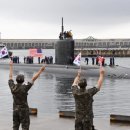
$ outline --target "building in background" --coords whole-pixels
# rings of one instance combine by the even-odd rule
[[[93,56],[97,55],[110,56],[112,55],[117,56],[130,56],[130,39],[96,39],[90,36],[91,37],[89,37],[85,39],[74,39],[75,43],[75,55],[77,55],[81,50],[82,52],[82,56]],[[58,40],[59,39],[1,39],[1,44],[5,45],[8,49],[22,49],[37,48],[50,49],[54,49],[55,47],[55,45]]]

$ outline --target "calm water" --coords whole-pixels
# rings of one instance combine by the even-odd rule
[[[39,108],[38,109],[38,113],[41,114],[48,114],[46,115],[54,114],[58,113],[59,110],[74,110],[75,108],[74,101],[71,90],[71,85],[73,81],[74,77],[75,76],[65,76],[57,74],[52,74],[43,72],[35,83],[34,85],[29,92],[28,100],[30,108],[31,107]],[[130,115],[130,80],[128,79],[112,79],[106,78],[104,81],[103,86],[101,90],[94,98],[94,111],[95,117],[105,117],[109,118],[109,115],[113,113],[114,114],[123,114]],[[9,89],[8,84],[9,70],[7,69],[1,69],[0,67],[0,76],[1,74],[0,81],[0,117],[7,118],[7,120],[12,111],[12,96]],[[31,78],[35,72],[35,71],[31,70],[31,69],[26,71],[22,70],[16,70],[14,67],[14,79],[18,73],[22,73],[26,75],[25,76],[26,80],[32,79]],[[130,65],[130,59],[128,58],[116,58],[116,64],[123,66],[129,67]],[[20,61],[23,62],[23,57],[28,55],[28,51],[26,50],[14,50],[14,55],[21,56]],[[89,77],[87,78],[89,86],[95,85],[97,81],[97,77]],[[55,51],[53,50],[43,50],[43,54],[47,56],[49,56],[53,55],[54,56]],[[109,63],[109,57],[105,60]],[[37,63],[37,58],[35,58],[35,63]],[[91,64],[91,60],[90,58],[89,64]]]

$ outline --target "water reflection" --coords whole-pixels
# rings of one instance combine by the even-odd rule
[[[74,110],[74,100],[72,94],[71,87],[73,80],[73,78],[61,77],[56,77],[57,84],[56,85],[56,94],[57,92],[56,98],[57,102],[57,106],[60,111],[66,110],[67,111]]]
[[[111,113],[112,114],[119,114],[130,115],[128,114],[129,112],[130,103],[129,101],[130,97],[129,92],[129,86],[128,84],[130,83],[129,80],[125,79],[105,79],[102,90],[95,96],[94,109],[96,118],[97,117],[109,117]]]
[[[57,113],[61,110],[66,110],[70,111],[75,109],[75,105],[73,96],[72,95],[71,86],[74,79],[74,76],[56,74],[46,73],[43,72],[34,84],[34,86],[30,89],[28,98],[29,106],[38,108],[38,113],[46,114],[50,114]],[[130,85],[130,80],[124,79],[110,79],[106,78],[103,84],[101,91],[94,96],[94,111],[95,117],[109,117],[110,114],[123,114],[128,115],[130,106],[130,91],[129,83]],[[0,110],[0,114],[1,116],[5,114],[10,113],[12,110],[12,97],[8,84],[9,70],[7,69],[0,69],[1,76],[0,81],[0,103],[1,105]],[[24,74],[25,75],[25,79],[26,81],[30,80],[36,71],[31,69],[19,71],[19,70],[14,69],[13,74],[14,72],[14,80],[16,76],[16,75],[20,73]],[[92,86],[96,84],[98,77],[87,77],[88,82],[88,86]]]
[[[54,75],[50,73],[45,73],[44,77],[45,75],[45,79],[47,79],[52,80],[54,77]]]

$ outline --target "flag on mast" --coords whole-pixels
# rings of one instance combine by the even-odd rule
[[[78,66],[80,66],[81,62],[81,51],[74,60],[73,63]]]
[[[8,55],[8,51],[6,47],[3,47],[0,51],[0,58],[2,58]]]

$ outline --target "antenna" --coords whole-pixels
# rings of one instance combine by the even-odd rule
[[[63,16],[62,18],[62,25],[61,30],[63,36],[64,29],[63,22]]]

